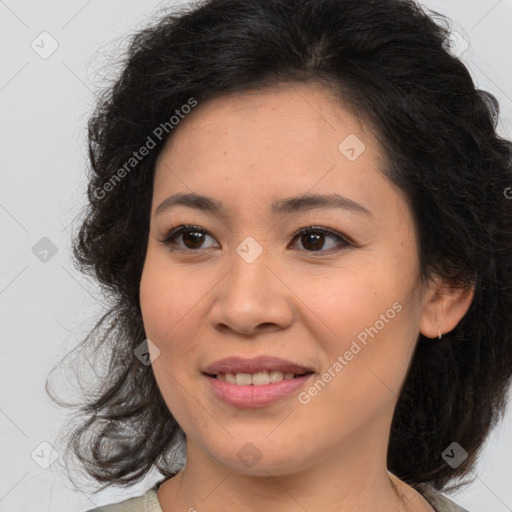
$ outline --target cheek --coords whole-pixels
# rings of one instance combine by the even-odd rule
[[[140,304],[147,337],[157,343],[161,350],[169,350],[169,344],[166,340],[172,339],[178,332],[182,332],[190,322],[190,318],[197,313],[201,306],[201,298],[205,293],[207,286],[204,279],[194,275],[186,269],[169,265],[164,257],[155,254],[149,249],[141,278],[140,287]]]
[[[340,340],[346,340],[354,338],[365,328],[373,325],[393,304],[404,296],[404,291],[400,288],[399,281],[384,265],[380,266],[373,261],[366,266],[363,262],[338,269],[331,268],[321,273],[303,273],[299,279],[294,279],[294,290],[307,307],[303,311],[311,311],[311,322],[320,322],[319,328],[324,342],[334,349],[339,348]]]
[[[306,297],[310,330],[316,332],[316,341],[323,347],[325,368],[335,374],[334,384],[329,386],[334,394],[331,398],[335,400],[347,400],[356,403],[367,393],[375,397],[387,392],[386,385],[397,391],[407,369],[417,336],[416,309],[409,296],[410,283],[406,277],[407,267],[387,264],[385,260],[377,261],[373,260],[371,266],[360,263],[335,272],[331,268],[329,277],[310,276],[296,281],[297,294],[301,297]],[[353,390],[347,395],[347,389]]]
[[[204,424],[205,418],[195,412],[194,403],[190,401],[190,391],[188,382],[196,368],[179,363],[194,360],[194,345],[187,341],[196,334],[194,330],[197,323],[193,321],[194,304],[197,308],[200,294],[194,286],[186,286],[179,269],[174,268],[170,269],[166,263],[148,251],[140,283],[140,303],[146,336],[159,348],[158,358],[152,354],[152,369],[159,388],[170,412],[180,425],[189,432],[192,424],[195,428],[208,428]]]

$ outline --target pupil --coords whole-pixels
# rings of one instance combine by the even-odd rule
[[[302,238],[304,247],[311,250],[318,250],[322,248],[324,241],[324,234],[310,234],[304,234]],[[201,246],[203,233],[190,231],[184,233],[184,241],[186,246],[190,248],[198,248]]]
[[[324,240],[323,241],[324,235],[322,234],[306,234],[304,235],[303,236],[303,244],[305,248],[309,249],[318,250],[322,248]],[[308,239],[312,241],[312,244],[306,243],[304,243],[304,240],[308,240]],[[307,246],[309,245],[310,247]]]
[[[202,240],[201,241],[202,233],[189,231],[184,234],[184,241],[186,246],[190,248],[196,248],[200,247]],[[190,247],[189,243],[190,241],[191,245]]]

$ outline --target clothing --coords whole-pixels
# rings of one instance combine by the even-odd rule
[[[468,510],[458,505],[431,486],[425,483],[423,483],[410,485],[422,495],[437,512],[469,512]],[[160,507],[155,510],[155,512],[160,512]]]
[[[89,512],[163,512],[158,501],[156,488],[152,488],[141,496],[129,499],[116,504],[99,507],[88,511]]]
[[[159,504],[157,496],[157,486],[151,489],[141,496],[129,499],[117,504],[110,505],[88,511],[89,512],[163,512]],[[412,487],[420,493],[431,505],[437,512],[468,512],[467,510],[459,506],[451,500],[429,485],[424,483],[411,485]]]

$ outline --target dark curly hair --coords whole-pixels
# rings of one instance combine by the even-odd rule
[[[197,104],[232,93],[263,89],[273,85],[309,82],[324,86],[372,127],[386,154],[386,176],[402,190],[412,209],[418,238],[421,279],[439,275],[455,286],[475,286],[474,302],[458,326],[438,341],[420,336],[396,406],[388,449],[388,469],[408,484],[428,482],[441,491],[451,479],[468,475],[489,432],[502,418],[512,371],[512,203],[504,193],[512,183],[512,143],[497,135],[498,103],[492,95],[476,88],[465,65],[449,51],[449,22],[439,14],[428,12],[411,0],[207,0],[177,8],[132,36],[119,78],[103,93],[88,126],[90,169],[87,207],[74,241],[75,265],[98,280],[111,304],[83,343],[108,349],[107,373],[81,410],[83,421],[75,427],[70,438],[71,448],[91,476],[104,485],[135,483],[156,467],[164,476],[171,476],[172,451],[183,432],[165,405],[151,369],[134,357],[134,349],[146,339],[138,296],[147,245],[155,163],[166,140],[171,137],[170,116],[193,99]],[[440,455],[454,440],[468,452],[468,458],[454,470]],[[128,171],[125,165],[151,136],[155,147]],[[163,137],[153,136],[158,126],[167,126]]]

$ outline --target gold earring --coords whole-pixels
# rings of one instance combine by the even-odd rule
[[[440,329],[438,329],[438,339],[441,339],[442,337],[442,335]]]

